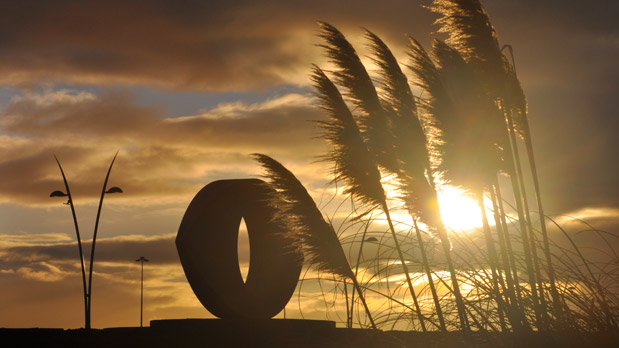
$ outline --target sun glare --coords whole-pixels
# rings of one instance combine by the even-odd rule
[[[440,188],[438,192],[438,198],[441,211],[441,216],[443,221],[447,228],[451,229],[457,232],[470,230],[482,226],[481,214],[477,202],[469,197],[461,190],[452,186],[445,185]]]
[[[456,187],[448,185],[440,185],[437,191],[438,198],[441,211],[441,217],[444,223],[447,228],[456,232],[467,232],[482,227],[482,220],[480,210],[477,202],[462,190]],[[393,181],[386,180],[382,182],[386,190],[388,200],[394,201],[402,195]],[[394,222],[401,222],[412,227],[412,221],[410,215],[406,212],[402,210],[395,210],[390,212]],[[493,226],[492,213],[488,208],[491,204],[488,198],[484,196],[484,201],[486,208],[486,213],[489,219],[489,224]]]

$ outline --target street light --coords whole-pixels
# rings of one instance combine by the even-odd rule
[[[68,182],[58,158],[54,154],[54,157],[58,165],[62,175],[65,188],[67,193],[58,190],[54,191],[50,194],[50,197],[68,197],[68,201],[65,204],[71,205],[70,206],[75,229],[79,252],[80,261],[81,265],[81,269],[83,284],[83,289],[85,321],[85,326],[89,329],[89,317],[88,294],[88,289],[86,283],[86,278],[84,262],[83,251],[79,229],[78,223]]]
[[[120,188],[115,186],[111,188],[104,192],[107,194],[116,193],[123,193],[123,190]]]
[[[50,197],[64,197],[68,196],[67,194],[61,191],[57,190],[55,191],[53,191],[50,195]]]
[[[106,193],[122,193],[123,191],[117,187],[113,187],[106,191],[108,181],[111,170],[117,156],[119,152],[117,152],[112,160],[107,172],[103,185],[102,189],[96,218],[95,223],[93,235],[92,246],[90,257],[89,276],[88,287],[89,291],[88,296],[88,309],[89,313],[88,322],[88,328],[90,328],[90,321],[92,294],[92,277],[93,271],[95,250],[95,246],[98,228],[103,201],[104,197]]]
[[[53,155],[58,165],[62,175],[66,190],[66,193],[59,190],[53,191],[50,195],[50,197],[68,197],[68,201],[64,204],[70,205],[76,233],[79,251],[81,266],[83,285],[85,316],[85,328],[90,329],[91,327],[91,309],[92,287],[92,279],[94,259],[95,246],[100,216],[104,195],[107,193],[122,193],[123,191],[118,187],[113,187],[108,190],[106,190],[109,177],[113,165],[118,154],[117,152],[111,162],[106,175],[103,186],[94,228],[90,258],[88,284],[86,284],[86,278],[84,261],[82,243],[77,220],[75,210],[68,183],[62,167],[56,155]]]
[[[144,281],[143,270],[144,262],[148,262],[149,260],[142,256],[140,258],[135,261],[137,262],[141,262],[141,282],[140,311],[140,327],[143,327],[143,279]]]

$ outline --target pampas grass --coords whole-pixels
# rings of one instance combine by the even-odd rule
[[[369,149],[357,124],[337,88],[319,68],[315,67],[312,77],[322,106],[330,120],[318,123],[323,130],[323,137],[332,144],[332,149],[324,158],[333,163],[334,180],[345,184],[345,193],[372,209],[379,206],[386,216],[399,257],[403,269],[422,329],[426,331],[425,324],[409,274],[407,265],[400,248],[398,239],[390,217],[383,188],[381,182],[381,176],[377,166],[377,159],[382,158]],[[338,40],[339,45],[343,46],[342,51],[348,52],[347,45]],[[333,54],[337,54],[337,49],[333,47]],[[337,29],[329,26],[330,32]],[[349,65],[355,66],[354,62]]]
[[[435,40],[429,53],[412,37],[408,49],[410,79],[405,75],[391,51],[375,33],[365,30],[369,51],[377,70],[377,78],[367,71],[354,48],[334,26],[319,22],[322,45],[335,70],[326,72],[314,65],[311,76],[319,105],[328,117],[316,124],[330,148],[320,159],[330,164],[331,185],[336,185],[336,192],[325,200],[337,209],[327,219],[294,175],[269,156],[256,155],[277,195],[271,198],[279,212],[274,218],[289,227],[292,244],[303,250],[316,271],[305,274],[299,294],[299,313],[303,314],[303,288],[325,303],[325,313],[352,328],[354,320],[364,327],[367,319],[375,328],[416,330],[469,330],[526,333],[531,330],[590,332],[616,329],[619,316],[618,256],[610,240],[619,236],[587,226],[585,230],[598,235],[608,248],[590,253],[576,242],[577,234],[543,213],[527,118],[526,97],[516,73],[515,64],[504,56],[497,36],[480,1],[474,0],[436,0],[430,8],[439,14],[439,31],[449,34],[446,41]],[[440,218],[436,184],[450,183],[469,192],[478,202],[484,226],[472,231],[448,231]],[[535,225],[527,203],[516,134],[525,140],[539,211],[539,230]],[[513,201],[505,200],[500,183],[506,180],[510,179]],[[489,199],[495,228],[489,227],[484,200]],[[420,97],[414,97],[408,81],[424,90]],[[411,216],[398,222],[401,211]],[[353,281],[353,292],[349,291],[346,281]],[[537,249],[543,250],[544,258],[537,258]],[[555,228],[552,240],[546,229]],[[553,302],[545,300],[549,292]],[[546,228],[545,220],[554,224]],[[355,306],[357,298],[363,306]]]
[[[293,174],[277,161],[265,155],[259,154],[254,154],[254,158],[261,164],[265,171],[265,176],[277,194],[270,198],[269,202],[276,210],[276,214],[272,219],[286,226],[291,242],[308,257],[311,263],[321,270],[325,270],[352,280],[354,285],[357,290],[373,328],[377,329],[372,317],[362,294],[361,289],[343,251],[336,234],[332,227],[324,221],[321,213],[304,187]]]

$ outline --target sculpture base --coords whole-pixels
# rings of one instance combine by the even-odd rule
[[[281,346],[297,346],[306,342],[322,342],[333,340],[338,340],[338,330],[334,321],[287,319],[175,319],[170,320],[151,320],[150,325],[150,330],[164,336],[171,336],[182,337],[185,342],[202,342],[210,346],[243,347],[258,346],[262,347]]]
[[[150,320],[150,327],[154,329],[186,329],[210,331],[223,331],[231,329],[238,330],[265,331],[295,331],[299,330],[306,331],[335,329],[335,322],[331,321],[319,320],[291,319],[220,319],[214,318],[212,319],[176,319],[154,320]]]

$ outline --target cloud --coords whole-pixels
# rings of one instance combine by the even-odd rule
[[[141,255],[147,255],[158,264],[175,264],[179,262],[174,242],[175,234],[150,236],[138,235],[129,235],[97,239],[97,245],[96,258],[98,262],[117,263],[131,263]],[[2,246],[0,256],[3,260],[2,268],[13,268],[40,262],[44,263],[52,260],[56,262],[73,262],[79,260],[77,242],[68,243],[63,241],[54,243],[25,243],[17,246],[7,245]],[[91,241],[82,241],[82,247],[85,253],[85,259],[88,260],[91,247]],[[33,235],[33,240],[38,236]],[[45,236],[39,239],[45,240]]]
[[[19,235],[11,234],[0,234],[0,239],[3,243],[12,244],[37,243],[49,243],[66,242],[72,239],[66,234],[62,233],[44,233],[42,234],[23,234]]]
[[[174,243],[175,234],[153,236],[126,235],[109,238],[100,238],[97,242],[97,251],[93,284],[93,318],[95,327],[134,326],[131,313],[136,313],[139,308],[140,264],[134,260],[142,254],[151,261],[144,265],[145,320],[161,318],[212,317],[202,306],[193,293],[186,279],[177,255]],[[0,281],[3,285],[0,289],[0,297],[7,301],[2,312],[11,315],[0,317],[0,327],[34,326],[55,327],[80,327],[81,278],[76,243],[67,243],[61,236],[47,235],[32,235],[30,236],[8,236],[14,243],[0,244]],[[249,254],[246,235],[241,234],[240,265],[246,268]],[[46,308],[63,308],[70,312],[54,318],[42,313],[33,317],[32,313],[45,312]],[[85,251],[89,251],[91,245],[88,241],[83,244]]]
[[[212,317],[197,300],[186,280],[177,258],[172,255],[174,234],[162,236],[127,235],[110,238],[101,238],[98,242],[97,259],[93,282],[93,323],[94,327],[134,326],[133,315],[139,311],[140,264],[135,261],[136,255],[146,255],[150,260],[144,267],[145,320],[196,317]],[[7,286],[0,287],[0,297],[8,301],[3,311],[9,316],[0,317],[0,326],[7,327],[32,326],[57,327],[80,327],[81,323],[81,279],[75,243],[58,242],[52,245],[42,243],[0,248],[0,281]],[[303,275],[306,279],[300,288],[301,294],[293,297],[288,305],[288,318],[302,317],[324,318],[325,312],[344,311],[345,305],[341,296],[329,293],[336,290],[331,274],[311,270]],[[63,308],[63,315],[58,318],[47,314],[54,308]],[[384,297],[368,295],[377,306],[384,305]],[[242,250],[241,267],[246,267],[248,252]],[[402,279],[390,281],[390,287],[401,286]],[[333,297],[334,306],[325,306],[324,300]],[[40,241],[47,241],[50,236],[39,236]],[[246,250],[248,244],[245,238],[241,243]],[[316,278],[323,279],[320,285]],[[362,266],[361,274],[366,273]]]
[[[6,84],[29,86],[43,81],[50,82],[127,85],[152,85],[180,89],[198,89],[210,91],[245,90],[288,83],[308,83],[307,74],[310,64],[321,60],[320,54],[315,48],[316,19],[334,21],[343,26],[357,28],[363,26],[375,29],[391,28],[385,35],[404,41],[403,34],[415,29],[428,28],[430,22],[429,13],[413,2],[389,1],[378,6],[373,1],[358,1],[354,5],[326,0],[293,2],[279,0],[256,3],[245,1],[220,2],[216,1],[156,1],[152,2],[115,0],[83,2],[72,0],[38,2],[36,7],[17,2],[7,5],[0,15],[0,35],[3,39],[3,49],[0,53],[0,81]]]
[[[290,146],[302,149],[307,143],[315,144],[310,140],[314,134],[314,130],[310,121],[322,119],[322,113],[315,105],[314,98],[307,95],[289,94],[280,97],[249,105],[239,102],[222,104],[197,116],[174,118],[167,119],[162,125],[165,129],[159,130],[157,135],[170,137],[170,142],[174,141],[184,143],[197,143],[208,144],[212,148],[245,148],[249,145],[275,149]]]
[[[131,137],[136,131],[149,126],[158,118],[162,117],[157,109],[137,106],[134,99],[128,93],[114,92],[109,92],[99,97],[82,91],[57,90],[42,94],[28,94],[16,97],[12,103],[3,111],[2,126],[3,130],[8,133],[48,139],[63,140],[74,143],[76,139],[86,139],[110,137],[120,138]]]
[[[0,319],[0,327],[49,327],[78,328],[84,326],[84,310],[81,275],[77,272],[68,273],[60,279],[52,280],[49,273],[30,276],[36,273],[25,271],[13,273],[0,272],[0,280],[3,285],[0,289],[0,295],[3,299],[3,315]],[[139,324],[140,298],[140,268],[138,264],[112,270],[106,269],[102,262],[93,276],[92,323],[94,328],[135,326]],[[148,264],[144,270],[144,323],[148,325],[149,320],[195,317],[212,317],[199,302],[186,282],[180,265],[164,265]]]
[[[352,7],[349,2],[269,0],[258,4],[246,1],[221,2],[127,1],[64,1],[38,2],[36,7],[16,2],[6,6],[0,15],[0,36],[4,45],[0,57],[0,83],[25,87],[49,83],[113,85],[140,85],[187,90],[220,91],[252,90],[284,84],[308,84],[308,71],[311,63],[324,64],[321,49],[316,46],[317,20],[327,21],[341,29],[363,56],[367,55],[360,27],[367,27],[383,38],[405,65],[406,32],[427,44],[436,28],[431,23],[436,17],[416,2],[389,0],[378,6],[373,1],[358,1]],[[485,4],[502,42],[511,44],[515,48],[518,71],[530,100],[531,124],[544,196],[554,198],[547,204],[557,211],[569,211],[585,205],[617,205],[618,187],[614,182],[619,166],[608,158],[617,158],[618,138],[608,131],[615,122],[617,75],[614,64],[619,38],[611,9],[618,7],[615,2],[605,0],[603,6],[577,6],[558,1],[538,2],[493,1]],[[21,117],[7,117],[4,127],[29,135],[4,139],[23,159],[11,164],[33,172],[25,177],[37,193],[52,185],[39,180],[41,167],[30,164],[46,156],[34,153],[39,145],[24,138],[45,133],[57,135],[48,142],[69,155],[67,161],[104,163],[120,142],[133,150],[127,158],[140,167],[153,167],[152,160],[169,157],[170,165],[192,174],[205,168],[190,165],[199,158],[211,162],[222,161],[236,151],[237,161],[246,154],[240,147],[266,151],[296,143],[311,131],[281,114],[236,120],[212,120],[222,115],[249,112],[247,104],[227,104],[173,124],[159,122],[162,116],[157,109],[138,105],[125,94],[92,97],[84,92],[72,108],[75,117],[59,117],[80,94],[57,93],[53,96],[32,96],[27,100],[15,100],[9,108]],[[155,186],[161,191],[174,192],[180,189],[168,180],[139,179],[132,175],[133,193],[147,193]],[[99,142],[100,155],[95,158],[91,149],[75,143],[75,138]],[[222,174],[244,172],[237,166],[219,163]],[[231,136],[217,127],[239,130],[238,136]],[[0,190],[6,193],[18,185],[12,182]],[[287,112],[306,112],[289,104]],[[139,129],[139,134],[151,134],[149,140],[139,136],[132,141]],[[208,152],[202,151],[207,144],[214,147]],[[261,134],[250,132],[252,127],[261,130]],[[20,195],[14,190],[10,195],[13,199]],[[306,130],[303,137],[296,134],[300,130]],[[139,158],[148,159],[149,163],[139,162]],[[149,172],[160,174],[159,167]],[[171,147],[171,142],[185,145]],[[34,193],[27,200],[36,201]],[[97,196],[94,189],[88,195]]]
[[[68,0],[57,2],[43,2],[34,7],[15,3],[9,6],[2,19],[1,36],[11,36],[6,49],[0,57],[3,67],[0,72],[5,83],[16,84],[45,80],[78,83],[144,84],[165,86],[203,88],[210,90],[241,89],[282,82],[281,74],[298,67],[298,52],[285,54],[283,46],[293,38],[286,30],[278,32],[262,21],[233,7],[212,2],[183,2],[101,1],[86,3]]]
[[[0,243],[0,269],[18,271],[24,269],[25,274],[33,274],[40,275],[46,273],[56,274],[62,270],[67,271],[77,271],[79,267],[79,259],[77,242],[67,242],[63,239],[50,242],[50,235],[32,235],[29,243]],[[170,234],[148,236],[142,235],[126,235],[104,238],[98,238],[96,246],[96,255],[97,271],[105,273],[103,270],[116,272],[119,267],[124,268],[135,263],[135,259],[142,255],[150,259],[151,263],[160,266],[179,266],[180,262],[175,244],[176,233]],[[249,261],[249,241],[246,233],[240,233],[239,238],[239,262],[246,266]],[[88,263],[90,252],[92,245],[90,240],[82,240],[85,261]],[[38,243],[33,241],[39,239]]]
[[[27,267],[20,267],[16,273],[23,278],[33,280],[47,282],[56,282],[61,280],[66,277],[67,273],[62,271],[59,267],[46,262],[38,262],[31,265]]]
[[[155,196],[162,198],[187,194],[214,179],[245,176],[258,170],[248,155],[255,151],[307,163],[321,151],[322,142],[313,139],[317,130],[309,120],[323,119],[311,95],[287,94],[256,103],[225,103],[191,116],[165,118],[158,109],[138,105],[131,93],[109,91],[96,95],[77,90],[50,90],[45,93],[20,95],[0,113],[0,137],[0,175],[4,178],[0,183],[0,199],[24,204],[37,203],[54,203],[45,195],[63,186],[52,155],[57,154],[69,179],[73,193],[83,193],[92,198],[98,197],[98,185],[93,185],[92,178],[102,178],[113,155],[118,149],[120,153],[112,175],[114,186],[120,186],[130,197]]]
[[[0,56],[0,83],[29,87],[47,83],[114,85],[142,85],[175,89],[215,91],[253,90],[284,84],[308,84],[308,71],[311,63],[324,64],[321,49],[316,47],[317,19],[330,22],[342,30],[363,56],[367,55],[360,27],[367,27],[383,38],[405,65],[406,32],[427,44],[436,28],[431,23],[437,17],[413,1],[387,0],[378,6],[372,1],[347,2],[270,0],[257,3],[245,1],[220,2],[128,1],[63,1],[37,2],[36,7],[16,2],[6,6],[0,15],[0,36],[3,46]],[[528,2],[493,1],[485,4],[502,42],[511,44],[515,49],[518,71],[530,101],[532,131],[545,197],[558,197],[549,203],[560,211],[572,210],[584,205],[616,204],[618,186],[613,184],[619,170],[618,164],[607,159],[617,157],[618,138],[608,131],[615,122],[617,75],[614,65],[619,39],[612,10],[617,2],[603,1],[603,5],[579,6],[558,1]],[[95,161],[90,150],[80,154],[81,148],[60,140],[67,135],[102,142],[100,148],[109,144],[108,154],[116,150],[109,142],[130,143],[136,132],[157,135],[147,150],[133,144],[134,150],[150,160],[163,157],[178,158],[190,150],[159,146],[158,142],[218,144],[217,151],[195,152],[195,156],[214,162],[222,158],[222,153],[257,140],[265,141],[260,152],[282,144],[274,139],[308,139],[296,136],[286,118],[266,117],[260,122],[222,121],[216,124],[222,127],[270,129],[278,136],[263,133],[262,138],[249,132],[235,138],[212,128],[215,110],[209,110],[208,117],[195,117],[174,125],[159,126],[153,121],[161,118],[157,109],[137,105],[125,95],[110,95],[77,103],[85,108],[97,106],[103,111],[97,115],[90,109],[91,117],[56,118],[54,106],[32,106],[33,100],[16,101],[11,106],[15,111],[28,116],[7,120],[5,126],[31,134],[59,132],[53,143],[77,161]],[[32,120],[32,107],[51,116],[44,122]],[[52,104],[59,108],[68,106],[67,95],[58,94]],[[17,152],[30,156],[35,145],[22,144]],[[223,114],[237,112],[236,104],[229,104],[217,111]],[[27,164],[42,157],[14,164],[37,170]],[[150,186],[145,182],[135,191],[148,192]],[[32,187],[43,190],[42,182],[34,182]],[[183,169],[184,159],[173,163]],[[166,180],[160,180],[157,187],[165,187]],[[11,137],[10,142],[28,141]],[[82,115],[74,104],[74,115]],[[96,161],[107,161],[102,154]],[[198,127],[189,134],[187,128]],[[574,165],[573,157],[581,159]]]
[[[355,43],[360,42],[360,26],[375,31],[402,56],[406,43],[405,34],[409,34],[426,43],[436,27],[430,25],[436,16],[420,6],[431,2],[427,0],[421,2],[386,0],[378,7],[374,1],[338,2],[324,0],[298,1],[269,0],[258,3],[247,1],[130,1],[115,0],[82,2],[75,0],[57,1],[39,1],[36,6],[15,2],[6,6],[0,15],[0,36],[4,45],[0,57],[0,81],[5,84],[29,86],[44,82],[127,85],[147,85],[178,89],[197,89],[209,91],[245,90],[289,83],[307,84],[309,64],[323,61],[320,50],[313,46],[318,42],[316,20],[327,21],[347,32]],[[568,41],[574,35],[592,37],[616,44],[617,33],[612,10],[617,4],[609,0],[602,5],[586,6],[566,4],[562,1],[527,2],[494,1],[486,4],[499,33],[520,52],[531,43],[549,43],[539,39],[555,28]],[[550,49],[542,47],[540,54],[548,54]]]

